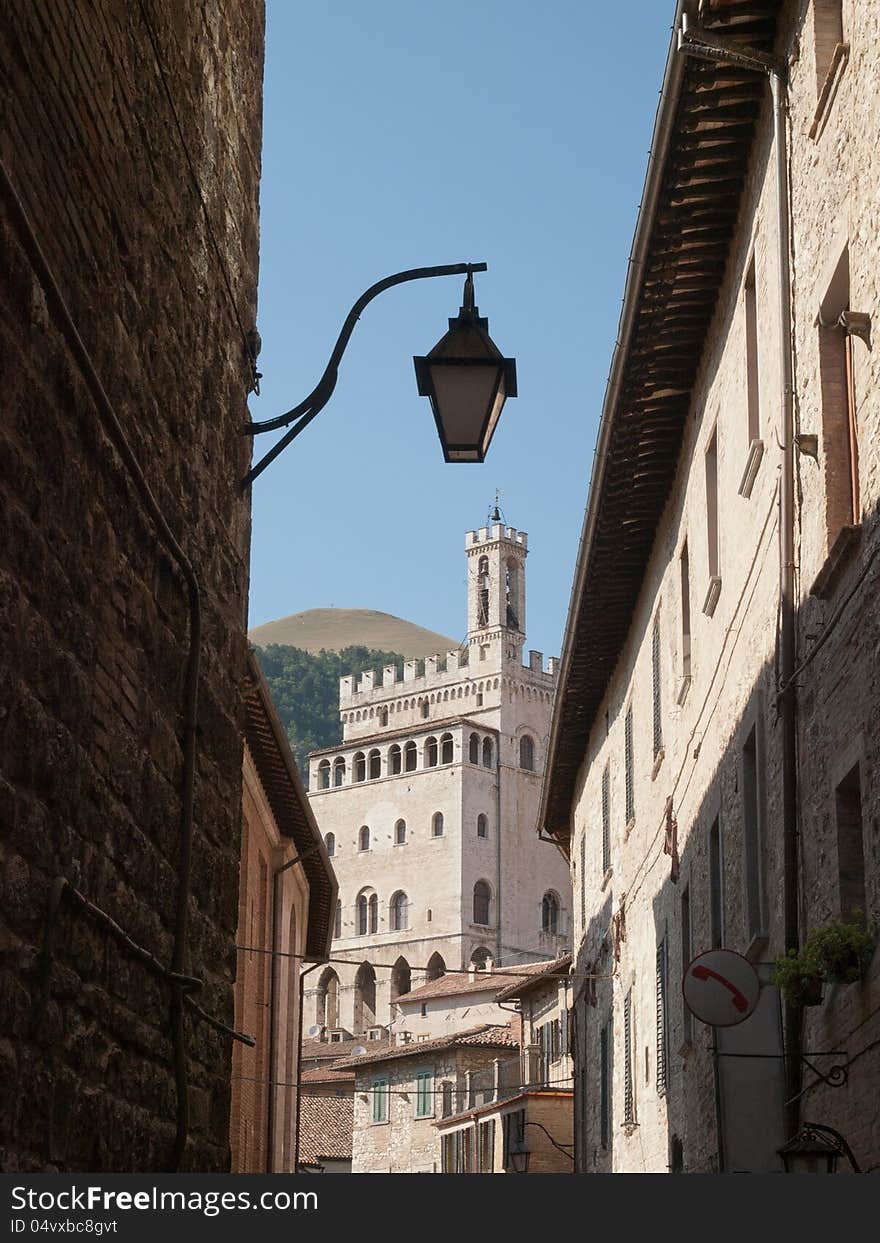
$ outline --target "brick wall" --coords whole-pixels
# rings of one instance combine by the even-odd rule
[[[0,203],[0,352],[5,413],[0,441],[0,622],[3,634],[0,715],[0,812],[4,845],[0,906],[4,950],[0,1002],[5,1018],[0,1054],[0,1161],[5,1169],[167,1169],[175,1137],[175,1080],[170,1067],[168,987],[92,921],[63,902],[57,922],[55,961],[44,1006],[38,957],[51,881],[64,875],[163,963],[170,963],[179,851],[182,695],[188,638],[187,597],[109,439],[28,257],[4,194]],[[237,685],[244,672],[250,502],[236,487],[248,464],[249,445],[238,429],[246,418],[247,368],[236,313],[247,331],[255,317],[263,27],[261,0],[217,0],[194,8],[166,0],[143,0],[237,307],[234,312],[159,72],[140,4],[112,0],[35,2],[8,8],[0,25],[2,131],[0,153],[144,474],[198,575],[204,603],[188,970],[205,979],[200,1003],[223,1020],[232,1021],[242,757]],[[189,1017],[190,1139],[184,1166],[218,1171],[228,1166],[229,1043]]]

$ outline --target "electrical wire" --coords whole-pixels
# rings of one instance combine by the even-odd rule
[[[518,978],[527,981],[534,979],[546,980],[603,979],[614,978],[610,974],[557,972],[539,973],[524,970],[520,971],[504,966],[492,971],[476,971],[472,968],[445,968],[443,975],[473,975],[497,981],[509,980],[512,985]],[[266,956],[273,956],[310,961],[305,954],[237,943],[234,948],[239,951]],[[360,967],[365,964],[375,969],[396,970],[397,963],[384,963],[368,961],[363,957],[352,959],[331,957],[322,960],[320,965],[344,965]],[[428,971],[427,967],[413,966],[409,963],[411,971]],[[531,964],[524,963],[524,969]]]

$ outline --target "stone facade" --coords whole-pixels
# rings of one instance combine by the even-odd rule
[[[394,999],[421,981],[477,961],[509,964],[554,956],[568,946],[570,888],[564,857],[533,835],[555,680],[555,660],[544,671],[542,653],[531,652],[528,666],[523,666],[526,534],[499,522],[466,535],[469,631],[465,646],[445,656],[405,662],[402,680],[393,665],[384,670],[380,686],[372,672],[341,680],[340,707],[345,736],[340,747],[313,753],[310,758],[310,796],[315,815],[329,845],[340,884],[340,911],[332,956],[351,959],[351,968],[335,962],[305,994],[315,1024],[358,1034],[389,1023]]]
[[[352,1173],[440,1173],[440,1146],[436,1123],[446,1110],[451,1113],[457,1102],[467,1100],[471,1076],[496,1074],[495,1066],[512,1060],[519,1066],[517,1046],[507,1027],[482,1025],[451,1037],[389,1049],[376,1054],[365,1054],[337,1066],[356,1070],[352,1156]]]
[[[778,699],[779,493],[782,388],[773,133],[768,91],[759,112],[747,177],[709,331],[703,338],[675,473],[642,573],[637,603],[580,758],[568,825],[575,902],[578,1168],[582,1171],[692,1171],[781,1169],[775,1150],[785,1137],[780,1001],[772,982],[772,963],[784,950],[783,742]],[[793,347],[795,396],[797,744],[800,936],[859,907],[875,921],[880,913],[878,612],[876,607],[880,456],[877,352],[837,325],[843,310],[877,316],[880,270],[876,83],[880,74],[880,13],[868,0],[844,0],[830,47],[826,27],[833,4],[754,6],[778,12],[777,51],[789,68],[787,138],[789,144]],[[880,1082],[878,998],[880,966],[877,955],[863,983],[827,986],[824,1004],[801,1011],[802,1048],[821,1054],[843,1049],[848,1085],[834,1088],[804,1066],[800,1116],[839,1127],[865,1169],[880,1169],[880,1131],[873,1105]],[[681,1000],[680,980],[689,959],[716,944],[747,955],[763,983],[760,1011],[728,1035],[690,1017]],[[562,781],[563,739],[558,738],[549,762],[544,810]],[[847,356],[857,444],[853,503],[847,419]],[[575,641],[577,601],[573,601],[566,649]],[[746,1110],[751,1111],[751,1148],[741,1141]],[[761,1053],[767,1060],[738,1061],[735,1052]],[[560,699],[571,674],[564,655]],[[836,1059],[810,1057],[825,1072]]]
[[[298,1093],[301,1036],[300,973],[304,962],[327,960],[337,886],[293,758],[261,673],[252,654],[245,734],[239,911],[236,944],[238,967],[235,984],[235,1029],[256,1039],[255,1048],[236,1041],[232,1055],[232,1099],[230,1137],[234,1173],[293,1172],[298,1128]]]
[[[243,337],[255,324],[264,9],[260,0],[224,0],[191,10],[171,0],[152,0],[149,31],[137,5],[40,3],[6,6],[0,26],[2,128],[0,350],[5,413],[0,440],[0,607],[3,634],[0,721],[0,820],[3,826],[0,1163],[5,1170],[162,1170],[173,1164],[177,1132],[167,979],[129,953],[110,929],[72,896],[76,889],[166,967],[171,964],[181,856],[182,726],[191,616],[187,587],[137,476],[136,460],[159,510],[193,567],[201,590],[202,624],[191,893],[185,971],[204,980],[198,1003],[223,1022],[232,1023],[241,804],[242,742],[238,687],[245,671],[250,502],[238,485],[249,464],[246,399],[251,374]],[[185,1021],[189,1112],[183,1168],[213,1171],[229,1168],[230,1040],[191,1014]],[[85,376],[82,349],[65,323],[53,277],[119,424]],[[67,879],[55,917],[53,958],[42,957],[52,882]]]

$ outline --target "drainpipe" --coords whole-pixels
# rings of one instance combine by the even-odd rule
[[[302,1063],[304,989],[305,976],[323,964],[319,962],[300,972],[299,985],[299,1055],[297,1061],[296,1103],[296,1118],[293,1173],[299,1173],[300,1136],[301,1132],[301,1112],[300,1108],[301,1096]]]
[[[278,1018],[277,1013],[277,1003],[280,990],[281,955],[280,950],[280,915],[282,880],[282,874],[310,855],[320,850],[321,845],[317,843],[305,851],[296,855],[276,869],[273,874],[271,905],[271,946],[272,950],[270,974],[269,1009],[269,1047],[268,1052],[269,1086],[267,1107],[266,1173],[275,1173],[275,1133],[276,1095],[281,1078],[279,1069],[276,1030]],[[302,1028],[302,972],[300,982],[300,1044]],[[299,1081],[297,1087],[297,1117],[298,1121]]]
[[[780,707],[782,731],[783,884],[784,942],[786,951],[799,948],[798,782],[796,720],[797,700],[793,676],[796,664],[796,620],[794,526],[794,439],[790,257],[790,224],[786,119],[786,73],[783,63],[765,53],[738,46],[712,33],[689,27],[687,13],[683,13],[678,38],[679,51],[718,63],[726,62],[767,75],[772,97],[776,196],[777,263],[782,469],[780,495]],[[798,1128],[801,1072],[801,1009],[784,1003],[786,1123],[790,1136]]]

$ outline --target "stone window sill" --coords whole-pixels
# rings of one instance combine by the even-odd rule
[[[690,688],[693,676],[689,673],[682,676],[677,698],[677,702],[679,706],[683,706],[687,698]]]
[[[769,943],[769,933],[765,931],[754,933],[751,939],[744,955],[747,960],[753,963],[761,961]]]
[[[721,590],[722,580],[720,576],[714,575],[710,577],[708,591],[703,606],[702,611],[707,617],[712,617],[715,611]]]
[[[821,599],[828,599],[834,592],[844,572],[860,548],[863,529],[862,524],[842,526],[828,554],[824,563],[810,589],[810,594]]]
[[[764,452],[764,442],[760,439],[753,439],[750,444],[745,469],[739,487],[739,494],[746,499],[750,498]]]
[[[828,118],[844,70],[849,58],[850,47],[848,43],[837,43],[825,79],[819,94],[813,119],[809,131],[809,137],[815,141],[821,136]]]
[[[653,765],[651,775],[651,781],[655,780],[662,766],[665,755],[665,749],[661,746],[656,754]]]

